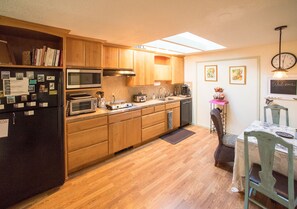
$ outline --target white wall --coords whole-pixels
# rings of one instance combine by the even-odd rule
[[[213,89],[216,85],[224,88],[227,95],[227,98],[230,102],[228,112],[228,122],[227,131],[231,133],[238,134],[247,126],[250,124],[251,120],[263,120],[264,115],[263,110],[265,103],[265,98],[268,94],[268,82],[274,73],[270,72],[274,69],[271,65],[271,58],[278,53],[278,43],[272,45],[268,45],[232,50],[227,50],[207,53],[185,57],[185,82],[192,82],[193,108],[193,123],[202,126],[209,127],[209,101],[214,93]],[[247,79],[247,86],[229,85],[228,69],[232,65],[247,65]],[[211,84],[205,82],[202,72],[202,67],[206,64],[215,64],[219,66],[218,82]],[[290,126],[297,127],[297,101],[275,100],[274,102],[289,108],[289,114]],[[290,52],[297,55],[297,41],[292,42],[282,42],[282,51]],[[289,77],[297,77],[297,65],[288,72]],[[254,95],[255,85],[258,89],[259,96]],[[240,89],[245,89],[241,94]],[[282,114],[281,123],[284,116]]]

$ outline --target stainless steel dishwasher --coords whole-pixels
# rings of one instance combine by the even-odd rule
[[[192,123],[192,98],[188,98],[190,99],[185,99],[180,101],[180,125],[181,127]]]

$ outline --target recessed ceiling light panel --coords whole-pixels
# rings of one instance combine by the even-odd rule
[[[184,54],[197,53],[197,52],[213,50],[221,49],[225,48],[224,46],[220,45],[208,40],[188,32],[184,32],[184,33],[179,34],[158,40],[146,43],[142,45],[138,46],[136,46],[136,48],[140,48],[157,52],[169,54]]]
[[[187,32],[186,32],[184,33],[183,33],[168,37],[163,39],[164,40],[175,43],[190,47],[202,50],[202,51],[206,51],[220,49],[226,48],[224,46],[220,45],[206,39],[200,37],[191,33]]]
[[[167,50],[153,47],[146,46],[142,45],[141,49],[150,50],[148,51],[153,51],[161,53],[176,55],[181,55],[182,53],[174,51]]]
[[[157,48],[161,49],[165,49],[182,53],[193,53],[201,51],[199,50],[187,47],[177,44],[176,44],[161,40],[157,40],[147,43],[143,44],[144,46],[148,46]]]

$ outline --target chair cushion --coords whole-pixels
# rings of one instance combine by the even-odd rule
[[[226,146],[235,148],[233,147],[235,147],[235,143],[238,136],[236,135],[229,134],[225,134],[223,137],[223,144]]]
[[[273,175],[276,180],[276,182],[274,187],[277,194],[288,199],[288,177],[275,171],[273,171]],[[258,184],[262,181],[260,181],[259,173],[261,170],[261,166],[258,164],[253,163],[250,172],[250,180],[257,184]],[[295,179],[294,184],[294,191],[295,199],[297,196],[297,182]]]

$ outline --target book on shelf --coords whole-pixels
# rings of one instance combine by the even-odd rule
[[[56,50],[57,53],[56,54],[55,65],[53,66],[57,66],[55,67],[59,66],[60,52],[60,50]]]
[[[23,51],[23,64],[29,65],[40,66],[57,66],[55,67],[61,66],[61,54],[62,56],[61,50],[57,49],[55,49],[48,47],[44,46],[41,48],[33,48],[32,51]]]
[[[60,65],[58,65],[62,67],[63,65],[63,50],[61,50],[60,53]]]
[[[41,49],[41,54],[40,65],[43,66],[44,66],[45,53],[46,51],[46,46],[42,46],[44,47]]]

